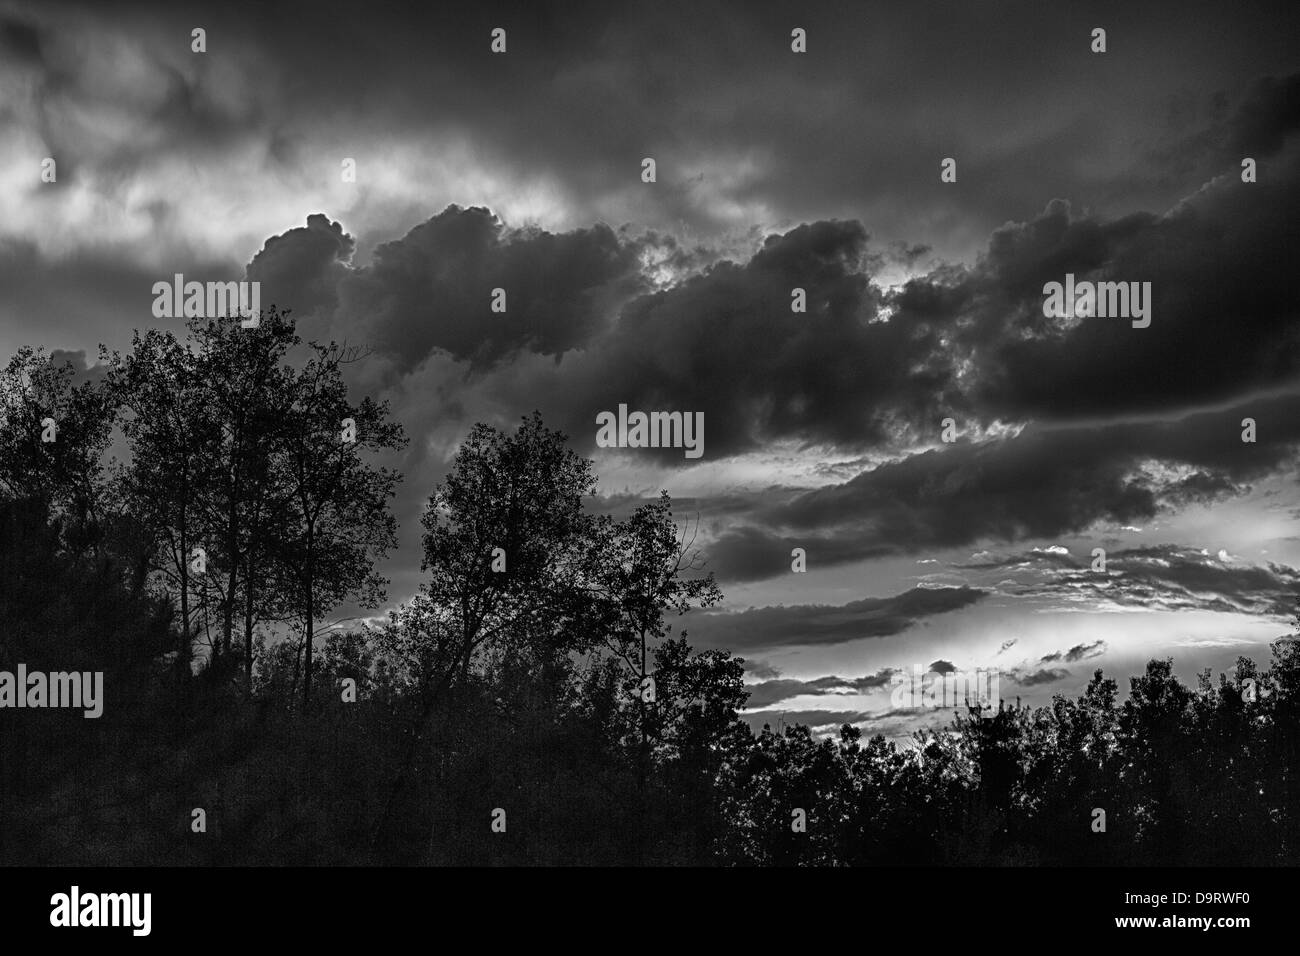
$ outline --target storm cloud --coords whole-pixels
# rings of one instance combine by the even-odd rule
[[[693,612],[687,621],[693,643],[706,647],[724,647],[742,653],[749,650],[795,643],[801,645],[834,644],[865,638],[884,637],[900,633],[928,617],[961,609],[980,600],[986,592],[971,588],[917,588],[888,598],[865,598],[838,606],[823,605],[755,608],[741,612],[715,611]]]

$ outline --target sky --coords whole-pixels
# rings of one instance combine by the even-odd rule
[[[594,462],[602,484],[592,509],[623,515],[664,488],[691,522],[726,600],[679,620],[696,648],[726,648],[746,659],[753,725],[804,722],[824,731],[845,722],[901,739],[951,712],[901,704],[891,690],[897,674],[996,671],[1001,697],[1036,704],[1081,691],[1098,667],[1122,685],[1152,658],[1171,657],[1184,681],[1247,656],[1265,664],[1300,592],[1300,340],[1294,272],[1300,168],[1300,58],[1285,4],[1076,4],[694,3],[359,4],[0,3],[0,357],[34,344],[94,375],[100,347],[126,348],[133,329],[184,327],[151,314],[155,281],[258,280],[263,303],[291,310],[304,338],[365,345],[370,357],[349,371],[354,392],[386,398],[413,441],[399,459],[401,547],[383,564],[393,605],[419,587],[419,514],[466,432],[478,420],[507,428],[535,409]],[[704,453],[597,446],[596,415],[619,408],[704,413]],[[1150,325],[1111,315],[1045,315],[1044,285],[1083,280],[1149,283]],[[507,312],[490,311],[492,289],[507,290]],[[791,310],[793,288],[806,290],[806,312]],[[491,51],[493,29],[505,30],[505,52]]]

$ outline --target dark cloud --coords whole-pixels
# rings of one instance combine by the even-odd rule
[[[744,673],[761,681],[767,681],[774,680],[779,677],[781,672],[766,661],[754,659],[742,659]]]
[[[894,668],[884,668],[876,673],[856,678],[845,678],[829,676],[807,681],[787,679],[783,680],[768,680],[747,687],[750,695],[746,706],[752,708],[767,707],[779,702],[803,695],[861,694],[876,689],[889,686],[894,675],[901,672]]]
[[[1054,200],[1040,216],[995,229],[975,266],[942,265],[889,296],[871,281],[882,261],[916,262],[925,245],[891,240],[872,252],[861,221],[819,220],[768,236],[749,258],[718,262],[654,292],[641,257],[651,241],[601,224],[562,232],[510,227],[488,209],[451,207],[376,250],[370,264],[351,269],[354,240],[322,215],[268,242],[251,266],[279,305],[324,318],[331,335],[372,345],[400,374],[414,371],[434,353],[444,353],[478,371],[530,352],[561,360],[551,382],[497,382],[507,400],[533,403],[535,386],[565,384],[542,402],[547,417],[590,448],[596,413],[619,406],[703,411],[707,422],[706,454],[712,461],[784,439],[849,448],[892,447],[931,435],[949,413],[970,422],[1057,420],[1187,407],[1294,380],[1300,368],[1300,334],[1290,320],[1300,306],[1300,291],[1273,265],[1273,250],[1294,245],[1299,227],[1290,215],[1300,184],[1294,152],[1279,155],[1274,173],[1249,187],[1226,175],[1164,215],[1142,212],[1108,218]],[[1066,274],[1153,283],[1152,327],[1133,330],[1126,321],[1100,317],[1067,324],[1042,317],[1042,285]],[[1258,88],[1239,114],[1269,117],[1274,137],[1285,127],[1288,80]],[[1188,477],[1184,495],[1228,494],[1233,489],[1208,474]],[[790,293],[795,286],[808,291],[808,313],[790,312]],[[489,311],[493,288],[507,293],[507,313]]]
[[[953,663],[945,660],[940,659],[933,662],[929,665],[929,672],[944,674],[954,673],[957,669]]]
[[[40,31],[33,24],[5,16],[0,19],[0,50],[7,56],[17,58],[25,62],[42,63]]]
[[[1053,683],[1070,676],[1070,672],[1062,668],[1053,668],[1049,669],[1040,669],[1032,671],[1013,670],[1010,674],[1014,682],[1021,686],[1030,687]]]
[[[1300,128],[1300,72],[1280,79],[1271,76],[1262,78],[1254,85],[1247,99],[1231,120],[1231,131],[1225,143],[1227,157],[1262,156],[1274,154],[1281,149],[1287,137]]]
[[[586,376],[573,394],[573,433],[590,433],[596,412],[626,403],[632,408],[672,408],[705,412],[708,456],[711,460],[753,450],[781,438],[851,445],[888,442],[894,415],[909,418],[930,404],[949,376],[936,339],[923,329],[874,321],[880,295],[865,270],[867,237],[861,223],[830,221],[799,226],[782,235],[770,236],[746,263],[721,262],[667,290],[633,299],[621,310],[616,327],[592,349]],[[791,312],[792,291],[798,287],[807,293],[807,313]]]
[[[536,228],[510,229],[488,209],[451,206],[396,240],[379,245],[367,267],[348,268],[356,243],[338,224],[319,214],[308,217],[308,225],[271,238],[249,267],[250,277],[265,280],[264,300],[314,317],[309,326],[323,324],[334,337],[367,343],[403,373],[409,373],[433,352],[442,351],[474,368],[488,367],[522,349],[552,356],[586,345],[600,332],[616,304],[644,285],[639,268],[640,244],[623,239],[603,224],[558,235]],[[506,312],[492,312],[493,292],[504,289]]]
[[[978,10],[931,2],[867,10],[846,0],[805,4],[796,19],[809,33],[809,53],[791,54],[789,6],[772,0],[745,4],[667,2],[652,8],[582,2],[498,3],[454,9],[414,6],[391,18],[348,3],[289,1],[248,16],[239,8],[217,9],[193,3],[80,4],[79,15],[148,38],[154,51],[202,19],[212,36],[209,58],[231,49],[265,92],[259,107],[238,115],[226,138],[261,137],[279,169],[297,171],[308,161],[311,129],[351,129],[361,145],[394,129],[446,138],[471,130],[481,163],[551,177],[555,189],[579,207],[644,188],[635,177],[641,156],[658,156],[662,173],[645,211],[665,224],[682,220],[699,229],[732,225],[749,210],[765,210],[777,220],[817,218],[848,208],[902,238],[918,219],[950,233],[984,230],[1024,210],[1024,201],[1063,186],[1091,205],[1155,192],[1137,160],[1117,169],[1110,143],[1144,134],[1154,108],[1186,89],[1216,91],[1250,69],[1270,70],[1291,62],[1292,51],[1274,22],[1287,22],[1283,4],[1268,4],[1244,18],[1216,3],[1192,2],[1177,19],[1133,7],[1108,12],[1113,48],[1104,58],[1088,53],[1089,19],[1030,2],[1006,2]],[[203,100],[204,84],[188,77],[163,115],[176,126]],[[963,173],[958,184],[939,186],[938,159],[958,155]],[[510,51],[502,57],[488,53],[489,29],[506,26]]]
[[[1091,643],[1076,645],[1070,648],[1065,655],[1065,662],[1076,662],[1105,653],[1107,645],[1105,641],[1100,639]]]
[[[1166,214],[1075,215],[1067,202],[1052,202],[1041,216],[996,228],[974,267],[940,266],[889,295],[871,281],[882,261],[916,262],[925,245],[891,240],[872,252],[864,224],[850,220],[814,221],[767,237],[749,257],[715,262],[655,291],[642,254],[676,240],[617,231],[602,224],[560,232],[508,225],[486,208],[452,206],[375,250],[369,263],[354,267],[355,239],[324,214],[267,241],[248,269],[266,284],[263,299],[298,312],[306,334],[371,345],[396,374],[416,373],[435,355],[446,355],[473,373],[533,354],[555,358],[559,365],[505,374],[488,385],[508,418],[540,406],[545,416],[590,449],[596,413],[618,407],[700,410],[706,415],[706,456],[711,460],[764,447],[773,440],[895,449],[932,438],[941,418],[951,414],[967,422],[1053,420],[1188,407],[1294,379],[1300,366],[1300,336],[1290,318],[1300,306],[1295,286],[1273,266],[1272,250],[1295,244],[1296,156],[1279,153],[1274,173],[1249,187],[1227,175]],[[1066,273],[1153,282],[1155,316],[1147,330],[1101,317],[1065,325],[1042,317],[1042,284]],[[1222,475],[1193,474],[1166,494],[1188,500],[1234,492]],[[465,374],[441,386],[440,412],[468,414],[478,377]],[[1264,115],[1285,122],[1274,86],[1256,92]],[[737,541],[735,576],[755,578],[775,568],[739,566],[743,554],[765,555]],[[807,290],[808,313],[790,312],[790,291]],[[490,312],[492,289],[506,290],[507,313]],[[836,562],[838,540],[815,540]]]
[[[1148,152],[1153,181],[1168,183],[1175,178],[1208,180],[1230,168],[1240,168],[1241,159],[1250,156],[1267,168],[1272,157],[1282,150],[1288,137],[1300,126],[1296,93],[1300,75],[1293,73],[1280,79],[1273,76],[1263,76],[1237,97],[1222,89],[1208,96],[1196,97],[1186,91],[1169,98],[1155,127],[1162,130]]]
[[[763,528],[742,525],[737,527],[728,523],[733,529],[726,532],[707,548],[709,565],[721,578],[731,580],[759,580],[790,572],[793,547],[803,547],[810,567],[828,566],[890,554],[895,549],[883,541],[872,549],[852,537],[832,534],[813,534],[778,536]]]
[[[1136,213],[1112,220],[1074,214],[1066,201],[1053,201],[1039,217],[996,229],[980,262],[973,269],[916,278],[891,300],[896,320],[912,325],[946,324],[951,330],[949,345],[969,362],[968,382],[953,410],[982,420],[1075,419],[1209,403],[1294,380],[1300,370],[1300,333],[1292,319],[1300,305],[1300,289],[1273,266],[1275,251],[1295,246],[1300,228],[1287,211],[1300,201],[1297,150],[1289,150],[1257,183],[1243,184],[1235,168],[1164,215]],[[1137,330],[1123,318],[1095,317],[1070,322],[1043,317],[1044,283],[1063,282],[1068,272],[1080,281],[1151,282],[1151,325]]]
[[[1067,553],[1037,549],[992,560],[954,566],[963,570],[1004,572],[996,592],[1018,596],[1042,596],[1091,605],[1108,604],[1166,610],[1198,610],[1289,617],[1300,589],[1300,570],[1281,563],[1251,564],[1233,556],[1181,545],[1165,544],[1109,551],[1104,573],[1092,570],[1092,559],[1077,560]],[[1041,662],[1074,662],[1104,651],[1105,642],[1100,640],[1044,656]]]
[[[597,351],[602,383],[575,392],[576,421],[586,425],[597,411],[618,405],[682,407],[707,411],[710,458],[744,452],[781,437],[859,449],[933,437],[941,418],[952,415],[965,423],[1073,421],[1201,406],[1295,381],[1300,371],[1300,331],[1292,320],[1300,306],[1300,289],[1273,265],[1275,251],[1296,245],[1300,227],[1288,212],[1300,199],[1297,153],[1293,150],[1266,181],[1244,185],[1234,174],[1216,181],[1165,215],[1136,213],[1114,219],[1073,214],[1068,202],[1054,200],[1038,218],[997,228],[977,265],[967,270],[945,266],[886,297],[871,283],[866,234],[858,223],[820,222],[773,237],[745,264],[722,263],[664,292],[631,300]],[[1081,280],[1151,283],[1151,326],[1137,330],[1124,318],[1098,317],[1066,322],[1043,317],[1044,283],[1064,280],[1067,271]],[[1233,491],[1220,477],[1200,473],[1168,493],[1188,499]],[[808,289],[809,315],[790,313],[789,296],[793,287]]]
[[[1293,612],[1296,594],[1300,592],[1300,571],[1271,561],[1263,566],[1222,559],[1201,549],[1164,545],[1115,552],[1107,556],[1107,573],[1093,572],[1088,564],[1056,571],[1045,580],[1018,585],[1014,589],[1018,594],[1067,596],[1074,601],[1106,602],[1149,609],[1193,609],[1267,615],[1284,618]],[[1090,646],[1071,648],[1067,661],[1079,660],[1091,655]]]
[[[1040,657],[1040,663],[1054,663],[1063,660],[1067,662],[1077,662],[1091,657],[1098,656],[1104,652],[1107,646],[1105,640],[1099,640],[1086,644],[1076,645],[1064,652],[1058,651]]]
[[[814,681],[787,680],[771,680],[750,686],[747,707],[762,708],[806,694],[818,695],[829,693],[827,687]],[[831,687],[842,686],[835,682]]]
[[[337,304],[340,293],[339,285],[349,274],[349,266],[355,250],[355,240],[338,223],[321,214],[308,215],[306,227],[298,227],[268,239],[247,268],[247,278],[261,282],[262,303],[291,311],[301,323],[315,313],[329,313]]]
[[[891,597],[866,598],[839,606],[813,605],[762,607],[739,612],[712,610],[691,612],[688,622],[692,642],[702,647],[724,648],[743,655],[747,650],[788,645],[829,645],[865,638],[884,637],[902,632],[928,617],[968,607],[980,600],[988,592],[968,587],[946,588],[918,588]]]
[[[722,532],[708,552],[720,577],[759,576],[754,569],[778,573],[778,555],[788,555],[787,542],[800,540],[800,534],[819,536],[827,563],[877,556],[883,552],[912,553],[929,548],[960,546],[987,539],[1006,541],[1053,537],[1085,529],[1097,521],[1131,524],[1193,500],[1213,501],[1227,493],[1243,493],[1250,482],[1294,465],[1300,436],[1300,395],[1265,395],[1222,410],[1193,413],[1171,420],[1122,421],[1059,428],[1030,425],[1014,438],[947,446],[881,465],[845,483],[814,490],[755,512],[749,521]],[[1254,417],[1260,427],[1257,443],[1241,442],[1242,418]],[[1169,468],[1176,466],[1205,478],[1201,486]]]

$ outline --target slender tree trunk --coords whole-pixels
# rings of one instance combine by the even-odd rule
[[[307,534],[307,553],[305,573],[305,659],[304,682],[304,714],[308,711],[311,698],[312,665],[313,657],[313,619],[314,615],[313,596],[314,582],[313,578],[314,564],[313,552],[314,542],[310,527]]]
[[[296,704],[302,664],[303,649],[301,645],[295,651],[293,676],[288,698],[291,710]]]
[[[637,779],[639,810],[636,821],[636,842],[637,864],[645,864],[646,830],[646,789],[648,773],[648,736],[646,715],[645,682],[647,671],[646,631],[643,626],[641,632],[641,672],[637,687],[637,692],[640,732],[640,741],[637,764]]]
[[[253,576],[253,555],[251,545],[247,557],[247,571],[245,583],[246,596],[244,617],[245,647],[245,653],[244,666],[247,692],[251,695],[252,691],[253,645],[253,627],[254,605]]]
[[[189,596],[189,562],[188,533],[186,516],[182,508],[179,532],[180,559],[179,564],[181,591],[181,640],[177,660],[178,681],[182,687],[189,677],[191,653],[189,625],[190,621]]]
[[[222,654],[233,651],[234,606],[238,580],[238,536],[236,502],[236,493],[232,493],[228,517],[227,556],[230,562],[230,569],[226,591],[223,619],[223,627]]]
[[[645,689],[644,685],[647,674],[647,654],[645,629],[641,628],[641,655],[640,676],[638,682],[638,701],[640,732],[640,746],[638,780],[639,791],[644,792],[647,774],[646,768],[648,743],[646,717],[646,703],[644,695]]]

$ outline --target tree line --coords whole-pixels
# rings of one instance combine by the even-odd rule
[[[479,424],[470,431],[423,513],[420,591],[379,620],[325,623],[340,606],[382,607],[387,584],[375,567],[398,541],[391,503],[401,475],[383,463],[407,443],[385,402],[351,400],[343,372],[364,354],[345,345],[302,343],[289,316],[270,308],[253,329],[225,320],[191,320],[185,339],[157,330],[136,334],[126,352],[104,352],[92,378],[25,348],[0,373],[0,666],[105,672],[105,715],[0,711],[0,860],[6,863],[852,865],[1130,863],[1295,864],[1300,858],[1296,811],[1300,773],[1300,657],[1294,637],[1277,641],[1267,669],[1241,658],[1233,673],[1186,688],[1166,661],[1152,661],[1120,702],[1117,684],[1098,671],[1082,695],[1039,708],[962,706],[948,725],[901,746],[847,724],[832,738],[798,726],[752,732],[745,720],[744,660],[724,651],[693,651],[678,619],[722,598],[687,522],[678,520],[666,493],[621,520],[587,508],[598,482],[591,465],[534,414],[509,431]]]

